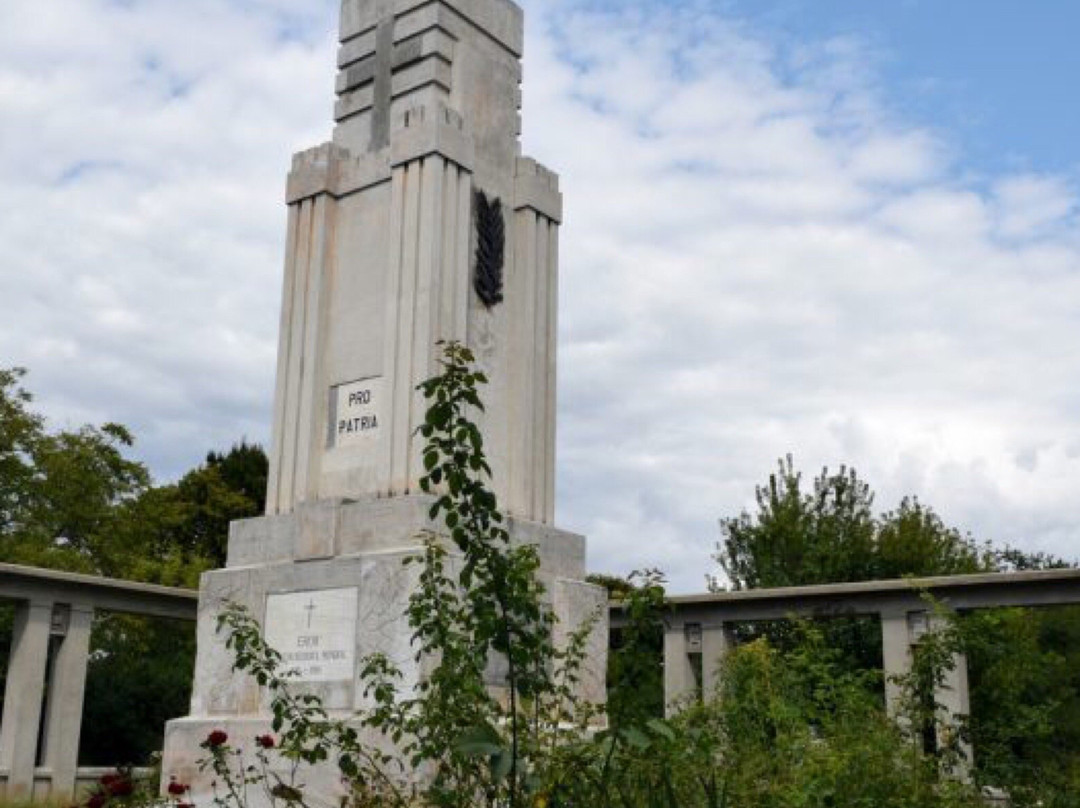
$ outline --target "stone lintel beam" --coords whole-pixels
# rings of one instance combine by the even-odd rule
[[[561,225],[563,213],[563,202],[559,187],[559,177],[555,172],[551,171],[530,158],[518,158],[516,162],[514,197],[514,210],[529,208]]]
[[[64,604],[85,604],[98,610],[172,619],[195,620],[199,593],[194,591],[137,582],[105,578],[100,576],[41,569],[16,565],[0,564],[0,601],[48,601]]]
[[[785,620],[794,616],[805,617],[876,616],[888,613],[927,611],[926,593],[952,610],[961,611],[1001,607],[1033,607],[1080,604],[1080,569],[1055,569],[1021,572],[980,574],[736,591],[673,596],[666,599],[674,620],[699,623]],[[620,606],[616,602],[612,608],[612,626],[622,625],[625,619]]]

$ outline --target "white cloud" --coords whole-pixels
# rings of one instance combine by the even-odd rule
[[[1075,187],[1064,177],[1026,174],[967,183],[952,160],[962,144],[897,117],[876,77],[872,56],[858,39],[775,43],[697,2],[657,15],[647,2],[531,1],[525,92],[525,149],[562,173],[567,212],[563,249],[559,472],[561,523],[590,535],[592,567],[614,571],[661,565],[681,590],[701,587],[719,518],[752,503],[753,488],[788,451],[807,472],[846,461],[876,486],[882,508],[912,492],[979,536],[1075,556],[1080,543],[1080,387],[1080,313],[1080,244]],[[335,2],[9,0],[0,7],[0,177],[7,204],[0,215],[0,364],[28,364],[43,406],[61,422],[116,420],[131,425],[158,473],[172,475],[242,435],[264,440],[268,430],[284,230],[283,183],[290,153],[325,139],[330,127]]]
[[[568,211],[564,248],[560,501],[562,517],[590,535],[592,565],[621,571],[659,562],[681,588],[700,588],[706,555],[717,536],[714,519],[752,503],[753,488],[788,451],[809,474],[826,465],[852,464],[879,490],[878,505],[890,508],[903,494],[917,494],[954,522],[984,537],[1075,556],[1080,536],[1080,508],[1073,493],[1080,477],[1076,391],[1080,318],[1070,306],[1080,284],[1075,195],[1062,178],[1001,177],[988,193],[957,178],[943,135],[896,120],[873,79],[873,66],[855,42],[810,43],[789,53],[716,16],[671,12],[661,28],[642,27],[634,11],[587,12],[583,4],[536,2],[525,93],[527,147],[562,172]],[[578,70],[566,69],[564,51],[571,50]]]

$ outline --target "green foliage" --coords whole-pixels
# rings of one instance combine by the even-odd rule
[[[823,472],[806,492],[789,456],[757,492],[757,511],[722,520],[723,540],[716,555],[735,589],[982,572],[1055,568],[1069,565],[1055,557],[981,545],[947,525],[932,510],[913,499],[904,499],[895,510],[873,517],[873,493],[852,471]],[[1017,805],[1057,805],[1080,782],[1080,677],[1074,673],[1080,663],[1080,609],[981,612],[966,617],[959,640],[968,656],[972,687],[972,720],[967,728],[976,749],[976,778],[984,784],[1009,788]],[[849,671],[880,667],[880,630],[869,620],[832,620],[819,626],[830,646],[846,657]],[[797,642],[790,624],[770,623],[738,628],[742,642],[765,636],[775,648],[791,650]],[[933,702],[910,705],[927,743],[938,744]],[[914,692],[931,693],[926,680]],[[925,660],[935,646],[929,645],[920,652]]]
[[[821,633],[809,625],[799,626],[800,638],[791,652],[783,655],[762,640],[736,650],[725,663],[723,697],[711,708],[716,710],[731,766],[725,788],[732,805],[780,806],[906,806],[976,806],[982,803],[977,789],[943,775],[939,759],[925,754],[905,726],[889,720],[883,713],[873,673],[851,671]]]
[[[186,714],[189,705],[195,648],[195,637],[190,624],[104,613],[95,621],[91,641],[92,656],[88,672],[79,757],[81,765],[110,766],[119,762],[145,764],[152,752],[162,748],[164,725],[167,720]]]
[[[1080,805],[1080,610],[1076,606],[1042,610],[1008,609],[979,612],[964,616],[962,630],[971,673],[972,697],[971,735],[978,765],[977,774],[982,782],[1008,789],[1017,807],[1034,806]],[[1066,794],[1074,794],[1073,802],[1063,801]]]
[[[23,514],[28,502],[34,474],[31,454],[43,427],[43,419],[28,410],[33,398],[20,384],[26,370],[18,368],[7,370],[0,368],[0,539],[7,540],[15,531],[24,518]]]
[[[825,583],[898,578],[914,575],[942,575],[990,571],[994,563],[989,551],[945,524],[931,509],[914,499],[904,499],[896,510],[875,518],[872,511],[874,497],[868,485],[858,478],[856,471],[843,468],[833,475],[825,468],[808,491],[803,490],[802,473],[796,471],[789,455],[764,485],[756,488],[757,512],[720,520],[723,537],[715,555],[734,589],[793,586]]]
[[[601,808],[789,808],[794,805],[809,808],[971,808],[984,805],[977,787],[947,776],[938,757],[925,754],[906,722],[889,721],[881,707],[876,674],[851,671],[814,625],[801,624],[791,650],[783,654],[763,639],[741,647],[726,657],[722,673],[723,688],[717,698],[689,706],[672,719],[648,719],[639,724],[612,728],[582,743],[563,747],[557,768],[566,774],[546,797],[550,806],[597,806]]]
[[[666,612],[664,581],[662,574],[654,569],[631,573],[624,586],[615,587],[620,596],[611,599],[621,601],[627,624],[613,638],[608,664],[608,717],[613,727],[645,725],[649,719],[662,717],[664,709],[663,674],[663,623]]]
[[[0,563],[24,564],[178,586],[195,587],[202,571],[223,564],[229,521],[263,512],[267,459],[260,448],[242,442],[225,454],[211,453],[206,462],[174,484],[153,486],[147,467],[130,456],[135,440],[126,428],[113,424],[50,432],[44,419],[32,411],[33,397],[23,386],[24,370],[0,370]],[[82,742],[82,760],[89,763],[144,762],[150,753],[161,746],[164,720],[186,712],[195,649],[191,626],[101,614],[95,623]],[[10,609],[0,611],[0,695],[7,667],[11,630]]]
[[[242,442],[232,447],[228,453],[209,453],[205,463],[184,475],[175,485],[158,489],[159,495],[164,502],[162,510],[170,509],[174,520],[162,526],[161,535],[167,545],[183,553],[189,558],[202,560],[208,568],[217,568],[225,565],[229,524],[235,520],[258,516],[264,512],[268,469],[268,459],[261,448]]]

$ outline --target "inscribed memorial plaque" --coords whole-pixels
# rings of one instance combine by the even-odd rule
[[[282,655],[283,667],[290,672],[290,677],[301,681],[320,682],[352,680],[354,675],[358,594],[356,587],[271,595],[267,597],[265,628],[267,642]]]
[[[335,386],[331,392],[330,446],[342,446],[363,442],[378,435],[381,420],[382,377],[375,377]]]

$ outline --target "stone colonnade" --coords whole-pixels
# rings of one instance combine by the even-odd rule
[[[910,672],[915,648],[938,619],[930,601],[956,611],[1001,607],[1040,607],[1080,603],[1080,569],[1046,570],[823,585],[711,593],[670,597],[664,640],[664,690],[669,712],[698,693],[711,694],[717,690],[723,657],[733,645],[731,628],[740,623],[805,618],[866,616],[879,619],[882,633],[886,700],[889,711],[897,714],[902,688],[893,680]],[[970,713],[967,659],[958,652],[950,670],[934,695],[940,708],[942,733]],[[618,603],[612,608],[611,625],[616,630],[627,620]],[[972,750],[967,748],[964,755],[971,761]]]
[[[10,565],[0,564],[0,600],[14,603],[15,614],[0,728],[0,797],[9,800],[71,799],[79,779],[78,754],[94,612],[101,610],[193,621],[196,614],[197,592]]]
[[[664,681],[665,701],[669,715],[689,698],[702,694],[707,696],[716,692],[720,684],[721,668],[725,654],[734,646],[732,622],[700,623],[669,624],[664,634]],[[910,673],[914,650],[922,637],[933,624],[934,619],[926,610],[885,612],[880,615],[883,645],[883,664],[887,708],[891,714],[897,714],[902,693],[896,679]],[[971,714],[966,655],[958,653],[954,656],[952,668],[934,694],[936,703],[941,706],[942,727],[956,724],[958,717]]]
[[[11,800],[34,797],[40,748],[41,776],[51,782],[50,797],[70,797],[74,791],[91,628],[94,610],[86,604],[61,604],[46,600],[29,600],[16,603],[13,636],[0,729],[0,770],[6,773],[6,797]]]

